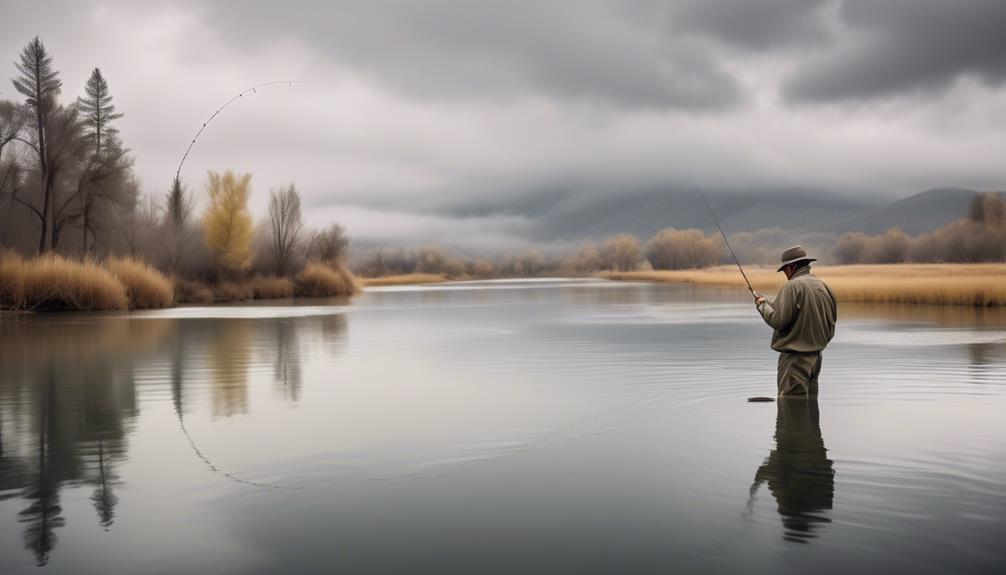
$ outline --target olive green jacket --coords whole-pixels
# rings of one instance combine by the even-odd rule
[[[823,350],[834,336],[837,313],[837,305],[834,295],[825,283],[810,273],[810,266],[805,266],[795,272],[792,278],[781,288],[774,301],[758,304],[758,310],[767,324],[774,329],[771,346],[775,350],[781,352],[813,352]]]

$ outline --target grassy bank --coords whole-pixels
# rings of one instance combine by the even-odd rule
[[[814,273],[829,283],[839,301],[871,303],[981,306],[1006,306],[1006,264],[893,264],[880,265],[814,266]],[[611,280],[681,283],[710,286],[746,287],[735,266],[719,266],[697,270],[674,270],[623,272],[602,272],[601,276]],[[784,275],[773,268],[753,267],[745,269],[755,289],[765,292],[776,292],[786,280]]]
[[[24,258],[13,252],[1,252],[0,257],[0,309],[18,311],[90,311],[161,308],[193,303],[204,304],[262,299],[275,299],[295,297],[348,297],[360,290],[354,277],[345,266],[334,267],[318,263],[310,263],[295,277],[258,276],[208,284],[176,278],[172,280],[145,262],[128,258],[113,258],[103,261],[92,260],[76,261],[52,254],[31,258]]]
[[[440,274],[412,273],[414,274],[393,275],[367,278],[363,278],[359,281],[366,287],[421,284],[440,283],[447,280],[446,275]]]

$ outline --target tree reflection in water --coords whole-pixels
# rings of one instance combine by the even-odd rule
[[[273,327],[275,340],[274,380],[276,389],[279,395],[287,400],[295,402],[299,401],[302,387],[302,363],[297,328],[293,318],[284,318],[274,323]]]
[[[762,484],[766,483],[777,504],[777,508],[784,527],[784,540],[805,543],[816,537],[818,527],[831,521],[826,512],[832,509],[835,488],[833,462],[828,458],[820,428],[818,403],[816,399],[780,398],[777,403],[777,416],[775,437],[776,447],[757,471],[750,493],[753,498]]]
[[[155,395],[169,389],[174,412],[186,436],[184,419],[196,398],[206,402],[200,408],[214,417],[226,417],[248,411],[248,376],[255,362],[271,368],[278,391],[288,401],[299,401],[305,350],[315,349],[338,354],[344,344],[347,323],[342,315],[299,318],[267,318],[260,320],[131,319],[123,316],[41,316],[3,318],[0,330],[0,499],[15,502],[23,542],[40,566],[49,562],[60,531],[68,526],[61,491],[66,486],[93,486],[89,499],[99,525],[106,530],[113,529],[121,499],[116,491],[122,482],[116,467],[128,458],[128,438],[140,413],[136,382],[138,376],[147,382],[143,389]],[[188,437],[197,456],[218,473],[249,484],[216,468]],[[161,366],[169,366],[169,375],[159,380]],[[190,383],[210,393],[191,393]]]
[[[59,318],[14,319],[0,324],[0,364],[4,367],[0,383],[0,403],[7,412],[3,416],[14,420],[1,454],[0,491],[20,490],[20,497],[27,505],[18,514],[18,521],[25,525],[22,538],[40,566],[46,564],[57,541],[57,530],[67,524],[62,514],[60,490],[66,484],[96,486],[92,499],[100,526],[107,529],[113,524],[118,497],[114,491],[117,481],[115,465],[126,457],[126,439],[137,412],[133,374],[134,351],[158,343],[166,326],[111,317],[101,321],[70,322]]]

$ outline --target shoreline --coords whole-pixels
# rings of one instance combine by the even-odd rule
[[[876,264],[871,265],[813,266],[814,273],[828,283],[839,301],[850,303],[945,307],[1006,308],[1006,264]],[[610,281],[665,283],[744,290],[746,286],[736,267],[724,266],[687,270],[603,271],[592,276]],[[268,297],[269,290],[252,290],[248,281],[242,296],[200,301],[196,298],[177,297],[168,305],[129,309],[167,309],[181,307],[275,301],[294,302],[304,299],[316,299],[321,294],[292,294],[293,289],[273,291],[279,297]],[[366,278],[354,277],[355,292],[372,287],[436,284],[458,281],[472,281],[472,278],[450,278],[443,274],[414,273]],[[785,277],[772,267],[752,266],[744,268],[755,289],[771,295],[785,283]],[[0,315],[14,315],[68,311],[102,311],[98,310],[0,309]],[[332,294],[331,297],[353,297],[347,294]],[[505,278],[478,278],[488,280]],[[218,286],[200,286],[211,289]]]
[[[442,274],[415,273],[411,274],[392,275],[371,277],[357,277],[356,279],[364,288],[369,287],[377,287],[403,285],[415,285],[441,283],[449,281],[462,281],[449,279],[446,275]]]
[[[829,284],[838,300],[843,302],[866,303],[980,307],[1006,307],[1006,264],[991,264],[875,264],[836,266],[813,266],[813,273]],[[623,272],[611,271],[601,272],[597,276],[614,281],[635,281],[685,284],[702,286],[747,289],[743,279],[735,266],[719,266],[711,268],[686,270],[662,270]],[[779,289],[787,280],[772,267],[754,267],[744,268],[755,290],[772,293]]]

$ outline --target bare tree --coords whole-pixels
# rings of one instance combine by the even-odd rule
[[[313,232],[307,250],[308,259],[327,263],[334,265],[342,263],[349,245],[349,241],[345,234],[344,229],[338,223],[332,223],[327,230]]]
[[[47,135],[49,139],[47,146],[47,166],[50,177],[50,210],[49,219],[51,228],[50,249],[58,247],[62,232],[68,224],[79,223],[81,216],[79,197],[80,187],[76,184],[82,180],[81,173],[94,169],[88,163],[89,150],[88,141],[83,124],[76,109],[59,106],[50,114]]]
[[[637,268],[642,257],[640,243],[637,237],[630,234],[617,234],[604,242],[600,249],[600,255],[605,268],[618,271],[631,271]]]
[[[269,224],[271,232],[271,247],[275,266],[275,270],[278,275],[286,275],[290,268],[290,264],[303,226],[300,197],[292,182],[288,187],[282,188],[278,191],[271,192],[269,208]]]
[[[22,202],[36,213],[40,220],[41,225],[38,252],[46,250],[50,235],[50,226],[52,206],[52,191],[55,178],[51,170],[47,136],[47,131],[50,124],[50,116],[56,107],[56,99],[61,90],[62,83],[52,65],[52,60],[40,38],[36,36],[21,52],[19,62],[14,63],[20,75],[13,79],[14,88],[26,98],[26,105],[32,113],[33,140],[25,140],[26,145],[35,153],[37,160],[42,204],[39,209]]]
[[[18,107],[14,103],[6,101],[0,101],[0,202],[12,195],[21,178],[21,167],[17,157],[17,152],[15,148],[16,141],[23,125],[23,114],[19,113]],[[7,229],[5,225],[5,230],[0,231],[0,246],[5,243]]]
[[[86,139],[75,109],[58,106],[47,112],[44,133],[46,137],[44,167],[40,164],[38,169],[45,172],[44,181],[39,181],[37,185],[14,190],[13,200],[25,207],[39,219],[41,230],[39,244],[40,251],[53,248],[58,242],[60,232],[66,224],[75,222],[80,212],[75,211],[74,194],[67,192],[75,178],[75,170],[80,169],[86,154]],[[37,152],[36,142],[28,146]]]
[[[702,268],[714,265],[720,260],[722,253],[721,243],[719,237],[712,235],[707,235],[698,229],[679,230],[672,228],[665,228],[648,241],[645,247],[645,257],[655,269],[679,269]]]

